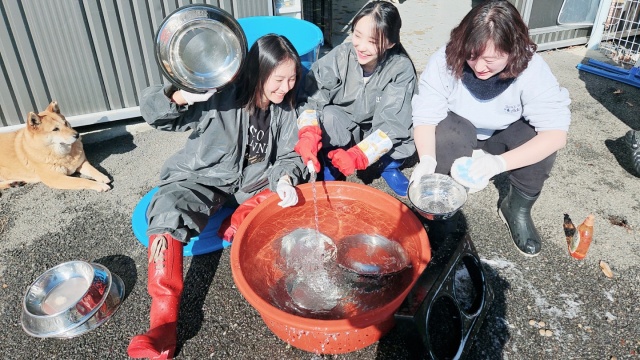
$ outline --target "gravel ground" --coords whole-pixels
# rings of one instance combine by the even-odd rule
[[[497,203],[506,195],[506,177],[498,176],[484,191],[471,195],[462,212],[462,227],[473,242],[494,296],[483,323],[469,342],[468,359],[640,359],[640,280],[640,239],[640,182],[632,167],[622,138],[628,129],[639,129],[640,89],[577,70],[576,65],[598,55],[576,47],[541,53],[560,82],[571,94],[572,123],[567,146],[559,152],[554,170],[533,210],[533,218],[544,240],[542,252],[537,258],[525,258],[511,245],[506,228],[496,214]],[[54,190],[40,184],[2,191],[0,198],[0,328],[0,359],[125,359],[129,338],[147,329],[150,300],[146,293],[146,250],[136,239],[130,227],[131,213],[141,197],[157,184],[159,169],[166,158],[182,147],[188,134],[168,133],[154,130],[136,120],[81,129],[89,161],[113,179],[113,189],[106,193]],[[253,308],[244,299],[233,284],[228,249],[185,259],[185,293],[180,310],[179,337],[179,359],[419,359],[414,333],[399,325],[375,344],[344,355],[318,355],[296,349],[273,335]],[[124,279],[127,297],[117,313],[104,325],[79,337],[65,340],[32,338],[23,332],[20,323],[21,301],[27,286],[46,269],[73,259],[99,262]],[[442,21],[439,2],[411,0],[399,2],[404,24],[402,37],[419,70],[425,66],[427,56],[438,47],[431,40],[445,42],[447,32],[427,25]],[[578,224],[591,212],[596,216],[594,240],[587,257],[579,262],[568,255],[562,223],[565,212]],[[334,43],[345,40],[339,31],[364,1],[334,5]],[[382,179],[373,179],[367,173],[348,178],[393,195]],[[611,267],[615,277],[607,278],[598,265],[603,260]],[[463,8],[447,19],[449,26],[468,10]],[[403,171],[409,177],[414,163],[408,163]],[[424,19],[425,7],[434,19]]]

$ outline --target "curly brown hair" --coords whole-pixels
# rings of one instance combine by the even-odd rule
[[[458,79],[462,77],[464,67],[467,60],[475,58],[483,53],[488,41],[492,41],[497,51],[509,55],[507,66],[498,76],[502,79],[515,78],[523,72],[537,49],[537,45],[530,39],[528,29],[517,9],[507,0],[488,0],[474,7],[463,19],[460,24],[451,31],[450,40],[446,47],[446,59],[448,68]]]

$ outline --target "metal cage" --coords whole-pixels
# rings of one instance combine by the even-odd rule
[[[578,64],[578,69],[615,80],[633,86],[640,87],[640,61],[639,57],[640,49],[640,0],[612,0],[609,7],[607,16],[603,26],[602,35],[598,46],[598,50],[611,59],[614,65],[596,60],[590,58],[586,64]]]
[[[622,67],[627,67],[637,66],[640,52],[640,11],[640,0],[614,0],[611,4],[605,24],[599,50],[604,54]]]

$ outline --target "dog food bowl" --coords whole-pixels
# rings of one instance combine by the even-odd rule
[[[435,173],[421,178],[417,184],[412,182],[409,186],[408,197],[413,207],[424,217],[429,220],[444,220],[449,218],[462,208],[467,199],[467,189],[448,175]]]
[[[294,347],[317,354],[341,354],[364,348],[376,342],[395,325],[394,314],[432,257],[426,232],[423,225],[413,212],[398,200],[383,192],[365,185],[346,182],[316,182],[297,186],[299,201],[295,207],[283,208],[277,206],[278,197],[269,197],[256,207],[239,226],[231,250],[231,263],[234,282],[242,295],[258,312],[269,329],[280,339]],[[363,285],[362,297],[356,300],[340,295],[339,290],[330,288],[322,294],[323,299],[312,299],[315,293],[305,288],[310,284],[304,277],[290,277],[282,255],[281,238],[299,228],[315,229],[314,188],[317,195],[318,230],[331,239],[342,239],[348,236],[363,233],[377,234],[400,244],[408,255],[410,266],[395,275],[378,277],[382,280],[394,279],[388,286],[373,287],[371,292]],[[321,274],[331,278],[336,270],[329,267]],[[350,271],[337,269],[337,274],[359,275]],[[297,312],[286,307],[287,303],[293,303],[292,307],[302,308]],[[321,310],[312,315],[309,309]],[[342,282],[335,282],[338,287],[346,285]],[[336,316],[331,318],[327,315],[335,312]],[[330,292],[337,296],[327,296],[326,292]]]
[[[222,87],[233,80],[239,72],[247,52],[247,42],[244,32],[234,17],[225,11],[213,5],[201,4],[190,4],[177,9],[164,19],[157,32],[155,42],[156,60],[164,75],[175,85],[179,88],[193,93],[202,93]]]
[[[48,270],[38,277],[28,288],[23,300],[23,307],[21,319],[23,329],[28,334],[35,337],[71,338],[82,334],[95,328],[108,320],[118,308],[124,296],[124,285],[122,281],[117,275],[113,274],[105,267],[99,264],[80,261],[71,261],[56,266]]]

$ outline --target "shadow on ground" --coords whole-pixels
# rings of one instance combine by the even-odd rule
[[[203,310],[206,298],[219,265],[222,251],[216,251],[211,253],[201,255],[193,256],[187,273],[185,277],[184,288],[180,306],[178,328],[178,352],[183,344],[190,339],[197,335],[201,328],[205,316]]]
[[[638,97],[638,89],[635,87],[604,76],[594,74],[584,71],[580,71],[579,79],[583,81],[588,92],[591,96],[606,108],[606,110],[631,129],[636,130],[640,130],[640,116],[638,110],[640,106],[640,100]],[[635,172],[632,161],[631,150],[624,140],[625,133],[622,133],[614,140],[609,139],[604,142],[606,146],[621,167],[630,174],[638,177],[640,175]],[[615,66],[615,64],[605,60],[607,59],[599,56],[596,60],[602,61]],[[584,65],[588,63],[589,58],[585,58],[582,62]],[[598,117],[597,113],[591,116]],[[599,53],[592,53],[598,56]],[[640,80],[638,84],[640,87]]]

